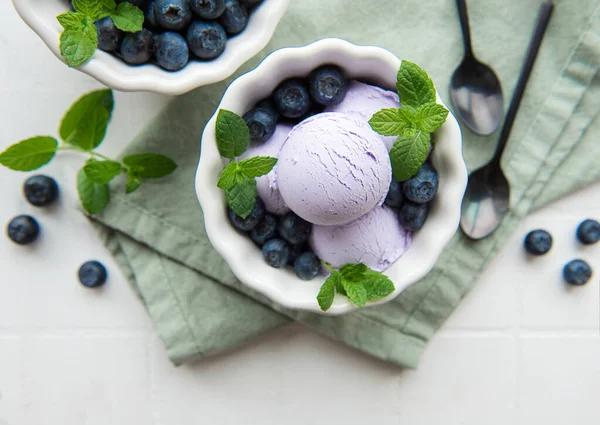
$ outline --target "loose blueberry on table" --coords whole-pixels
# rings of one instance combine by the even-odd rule
[[[524,245],[525,249],[529,254],[537,256],[545,255],[547,253],[551,250],[553,242],[552,236],[546,230],[538,229],[539,230],[534,230],[528,233],[524,241]]]
[[[90,288],[96,288],[102,286],[106,283],[107,277],[108,275],[106,269],[100,262],[96,261],[89,261],[80,266],[79,270],[78,275],[80,282],[83,286]]]
[[[12,219],[7,226],[7,233],[10,239],[17,244],[22,245],[27,245],[33,243],[38,237],[40,230],[39,224],[37,222],[34,218],[28,215],[21,215]]]
[[[24,184],[23,189],[24,195],[28,202],[33,205],[39,207],[43,207],[48,206],[55,202],[58,197],[59,192],[57,183],[53,178],[43,175],[36,175],[27,179]]]
[[[435,199],[439,186],[438,174],[428,158],[431,151],[431,136],[445,121],[448,111],[435,103],[435,89],[427,74],[415,64],[403,62],[398,75],[398,94],[348,78],[346,71],[336,65],[328,64],[313,70],[305,77],[292,77],[280,82],[269,97],[258,102],[241,117],[230,111],[220,110],[216,121],[216,139],[221,156],[232,161],[223,169],[217,186],[225,191],[228,218],[236,229],[246,234],[260,247],[265,261],[274,268],[292,267],[299,279],[311,280],[327,269],[329,275],[317,298],[321,308],[326,311],[332,304],[336,292],[347,296],[357,305],[383,298],[394,291],[393,283],[381,273],[397,261],[410,246],[413,234],[425,226],[431,202]],[[389,144],[390,137],[397,139]]]
[[[61,53],[69,66],[80,66],[92,57],[96,48],[114,54],[130,65],[153,63],[168,71],[177,71],[184,68],[190,61],[208,61],[219,57],[225,50],[228,39],[243,32],[254,9],[261,4],[264,0],[118,0],[111,5],[111,0],[98,3],[98,8],[82,7],[78,10],[79,4],[71,5],[71,10],[57,17],[64,29],[61,39]],[[89,41],[80,49],[72,49],[73,40],[80,38]],[[93,27],[86,26],[87,22],[95,22]]]
[[[566,282],[571,285],[580,286],[585,284],[591,279],[592,273],[592,269],[590,265],[585,261],[580,259],[576,259],[566,264],[563,270],[563,276]]]
[[[598,221],[591,219],[587,219],[580,224],[577,230],[577,237],[581,243],[587,245],[591,245],[595,244],[600,241],[600,224]]]

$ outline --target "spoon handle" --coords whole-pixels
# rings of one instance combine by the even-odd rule
[[[492,161],[498,164],[505,148],[523,96],[545,33],[547,27],[551,18],[554,7],[553,1],[545,1],[540,8],[536,25],[518,81],[515,91],[508,110],[496,150]]]
[[[471,37],[466,0],[456,0],[456,3],[459,14],[461,29],[462,29],[464,45],[465,52],[465,56],[472,57],[473,55]]]

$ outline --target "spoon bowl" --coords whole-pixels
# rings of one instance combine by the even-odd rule
[[[504,100],[500,82],[494,71],[487,65],[467,55],[452,76],[450,88],[451,99],[457,114],[464,124],[474,132],[481,135],[489,135],[496,132],[502,119]]]
[[[467,202],[463,202],[461,212],[461,227],[466,234],[471,238],[476,240],[485,238],[494,232],[499,223],[509,210],[510,198],[509,184],[503,173],[498,173],[495,164],[489,164],[471,173],[465,196]]]
[[[450,89],[451,100],[457,115],[461,121],[465,125],[476,134],[487,136],[495,132],[498,128],[502,119],[504,102],[501,84],[498,77],[491,67],[483,63],[476,58],[473,52],[467,9],[466,0],[457,0],[457,4],[464,43],[465,55],[463,60],[454,73],[451,80]]]

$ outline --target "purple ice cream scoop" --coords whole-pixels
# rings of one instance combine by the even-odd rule
[[[412,234],[403,229],[399,223],[396,213],[386,205],[374,209],[367,214],[351,223],[341,226],[313,226],[310,243],[316,255],[322,260],[338,268],[346,264],[362,262],[372,269],[378,271],[384,271],[400,258],[408,249],[412,241]]]
[[[399,96],[394,92],[385,90],[381,88],[363,83],[358,81],[352,81],[349,85],[347,93],[344,99],[341,103],[329,107],[324,110],[327,112],[335,112],[349,114],[368,122],[376,112],[384,108],[400,108]],[[389,152],[398,136],[383,136],[374,132],[385,144]]]
[[[257,190],[258,196],[264,201],[266,210],[272,213],[280,215],[284,214],[290,210],[282,198],[278,187],[275,167],[270,173],[257,178]],[[246,152],[238,158],[241,160],[256,156],[269,156],[279,158],[280,152],[288,135],[292,129],[292,125],[285,123],[278,124],[272,137],[263,143],[252,143]]]
[[[373,208],[382,204],[387,194],[391,180],[391,166],[388,152],[376,134],[371,130],[366,122],[353,116],[337,113],[322,113],[309,118],[294,127],[283,146],[276,169],[277,183],[284,201],[297,215],[314,224],[325,225],[340,225],[348,223],[366,214]]]

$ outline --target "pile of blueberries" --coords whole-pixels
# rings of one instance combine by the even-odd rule
[[[270,98],[262,100],[243,117],[250,130],[252,143],[264,143],[272,136],[279,121],[284,120],[294,124],[323,111],[324,107],[340,103],[345,97],[348,86],[348,80],[343,70],[335,65],[325,65],[316,69],[306,78],[293,78],[283,81],[274,91]],[[319,274],[320,261],[307,244],[312,225],[291,212],[279,217],[266,212],[263,201],[257,199],[256,205],[249,218],[243,219],[228,208],[228,217],[234,227],[243,232],[248,232],[252,240],[262,248],[265,261],[273,267],[279,268],[291,264],[299,278],[309,281]],[[385,204],[397,211],[400,222],[406,230],[416,231],[423,227],[427,217],[429,204],[435,197],[438,187],[438,176],[431,163],[425,163],[414,177],[403,183],[392,180]]]
[[[171,71],[183,69],[191,59],[206,61],[217,58],[224,52],[228,38],[241,33],[247,26],[250,13],[264,0],[117,0],[117,3],[128,2],[142,9],[145,15],[143,30],[136,33],[126,34],[116,28],[111,18],[107,17],[95,22],[98,33],[98,47],[102,50],[113,53],[131,65],[140,65],[154,60],[162,68]]]
[[[551,250],[553,243],[553,237],[548,231],[541,229],[530,231],[526,236],[524,242],[525,250],[530,254],[536,256],[541,256],[546,254]],[[563,277],[567,283],[578,286],[586,284],[590,280],[593,273],[591,266],[585,261],[581,259],[575,259],[566,264],[563,269]],[[578,227],[576,231],[576,237],[581,244],[588,245],[594,245],[600,241],[600,223],[592,219],[585,219]]]
[[[59,190],[56,182],[53,178],[43,175],[34,175],[25,181],[23,189],[24,195],[27,201],[32,205],[36,207],[47,207],[55,203],[59,195]],[[7,234],[10,239],[17,244],[22,245],[28,245],[36,241],[40,232],[40,227],[36,219],[29,215],[19,215],[11,220],[7,226]],[[98,261],[88,261],[81,266],[78,273],[79,279],[82,285],[91,288],[100,287],[107,281],[107,272],[104,266]]]

